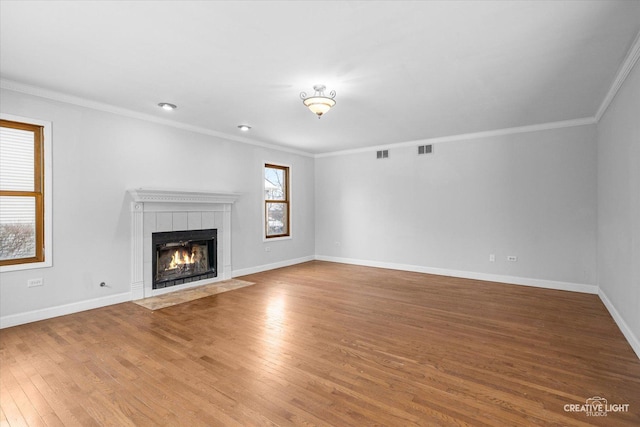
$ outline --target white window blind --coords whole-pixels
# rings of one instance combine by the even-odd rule
[[[30,131],[5,127],[0,127],[0,190],[17,191],[34,191],[34,132]]]

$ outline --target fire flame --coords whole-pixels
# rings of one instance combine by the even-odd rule
[[[181,250],[176,250],[172,257],[171,261],[169,265],[168,269],[172,269],[179,268],[186,264],[194,264],[194,253],[189,254],[188,252],[183,250],[181,254]]]

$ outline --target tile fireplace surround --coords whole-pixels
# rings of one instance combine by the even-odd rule
[[[128,191],[132,198],[131,209],[131,292],[133,300],[145,298],[209,283],[232,278],[231,249],[231,207],[240,195],[235,193],[200,191],[156,189],[133,189]],[[152,289],[152,233],[157,232],[208,229],[217,228],[217,249],[218,257],[217,261],[218,273],[216,278],[197,281],[161,289]]]

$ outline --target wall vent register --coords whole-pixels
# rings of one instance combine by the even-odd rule
[[[429,154],[430,154],[433,152],[433,148],[432,144],[427,144],[429,145],[422,145],[418,146],[418,155]]]
[[[389,156],[389,151],[387,150],[379,150],[381,151],[377,151],[376,156],[377,159],[381,159],[388,158]]]

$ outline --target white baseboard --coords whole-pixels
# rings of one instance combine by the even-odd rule
[[[625,337],[640,360],[640,340],[635,335],[611,302],[602,289],[599,289],[598,295],[611,315],[614,320]]]
[[[83,301],[48,308],[10,315],[0,317],[0,329],[19,325],[65,315],[125,302],[132,300],[131,292],[127,292],[119,294]]]
[[[233,271],[232,277],[242,276],[289,266],[315,260],[407,271],[495,282],[593,294],[597,294],[600,298],[636,354],[640,359],[640,341],[629,327],[603,291],[598,286],[566,282],[553,281],[529,278],[445,269],[404,264],[380,262],[328,256],[307,256]],[[102,307],[133,300],[131,292],[127,292],[114,295],[22,313],[0,317],[0,329]]]
[[[585,293],[593,294],[597,294],[600,298],[636,354],[640,359],[640,340],[635,335],[603,291],[598,286],[566,282],[553,281],[513,276],[498,275],[418,266],[411,265],[370,261],[336,257],[322,256],[316,256],[316,260],[374,267],[415,272],[456,277],[495,282],[528,286]]]
[[[0,316],[0,329],[47,319],[116,304],[133,300],[132,292],[128,292],[119,294],[88,300],[21,313],[4,316]],[[241,276],[293,265],[314,260],[315,256],[309,256],[305,257],[299,258],[243,269],[232,271],[232,277]]]
[[[496,282],[594,294],[598,294],[615,321],[640,359],[640,342],[614,307],[604,292],[594,285],[589,285],[510,276],[481,273],[410,265],[325,256],[307,256],[243,269],[233,270],[232,277],[242,276],[289,266],[306,262],[316,260],[415,272]],[[120,303],[133,300],[131,292],[119,294],[53,307],[0,317],[0,329],[74,313]]]
[[[275,263],[267,264],[243,269],[233,270],[232,277],[237,277],[252,274],[275,269],[289,266],[306,262],[315,260],[317,258],[314,256],[308,256],[299,258],[287,260]]]
[[[316,256],[317,261],[318,260],[382,268],[415,272],[478,280],[544,288],[593,294],[598,294],[598,287],[593,285],[528,278],[515,276],[499,275],[475,272],[428,267],[404,264],[382,262],[345,258],[325,256]]]

